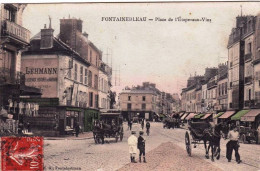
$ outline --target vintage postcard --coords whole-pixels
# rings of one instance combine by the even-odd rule
[[[50,171],[107,171],[158,170],[162,171],[217,170],[255,171],[260,170],[260,9],[260,2],[123,2],[111,3],[97,2],[9,3],[0,3],[0,139],[1,143],[0,170],[7,171],[19,170]]]

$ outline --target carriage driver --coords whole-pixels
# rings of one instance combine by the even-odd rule
[[[131,162],[133,163],[137,163],[135,160],[135,156],[137,152],[137,143],[138,141],[136,135],[135,137],[136,132],[134,130],[133,132],[132,130],[131,135],[128,139],[129,150]]]
[[[143,137],[144,132],[142,131],[139,132],[138,142],[139,156],[139,161],[141,164],[141,158],[143,154],[143,162],[146,163],[145,154],[145,139]]]

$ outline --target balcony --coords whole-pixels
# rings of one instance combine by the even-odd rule
[[[21,78],[24,78],[22,73],[20,72],[16,72],[12,69],[6,68],[1,68],[0,66],[0,84],[20,84]]]
[[[245,84],[249,84],[252,83],[252,76],[249,76],[245,77]]]
[[[29,44],[30,42],[30,31],[19,25],[13,22],[11,22],[7,20],[5,20],[3,24],[2,29],[1,37],[3,36],[4,38],[4,36],[12,38],[16,41],[21,41],[22,44]]]
[[[247,53],[249,54],[245,54],[245,62],[252,59],[252,53]]]

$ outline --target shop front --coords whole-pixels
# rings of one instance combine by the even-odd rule
[[[99,110],[91,109],[87,109],[85,110],[84,111],[84,131],[91,131],[93,128],[93,121],[98,119],[100,118],[100,114]]]

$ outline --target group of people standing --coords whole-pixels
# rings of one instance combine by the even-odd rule
[[[130,155],[131,163],[137,163],[135,159],[136,153],[137,153],[137,149],[139,149],[139,161],[141,164],[142,160],[142,156],[143,158],[143,162],[146,163],[145,152],[145,138],[143,137],[144,133],[143,131],[139,131],[139,135],[138,139],[135,135],[136,133],[136,131],[131,131],[131,133],[130,137],[128,139],[129,151]],[[148,137],[149,135],[150,125],[149,121],[146,121],[146,130]],[[143,118],[140,122],[142,130],[144,129],[144,120]],[[129,120],[128,125],[130,129],[131,130],[132,130],[132,120]]]
[[[142,131],[139,132],[139,136],[138,138],[135,136],[136,132],[134,131],[132,131],[130,137],[128,139],[129,150],[131,163],[137,163],[135,159],[136,153],[137,153],[137,149],[139,149],[139,161],[141,164],[142,155],[143,157],[143,162],[146,163],[145,152],[145,140],[143,136],[144,132]]]

